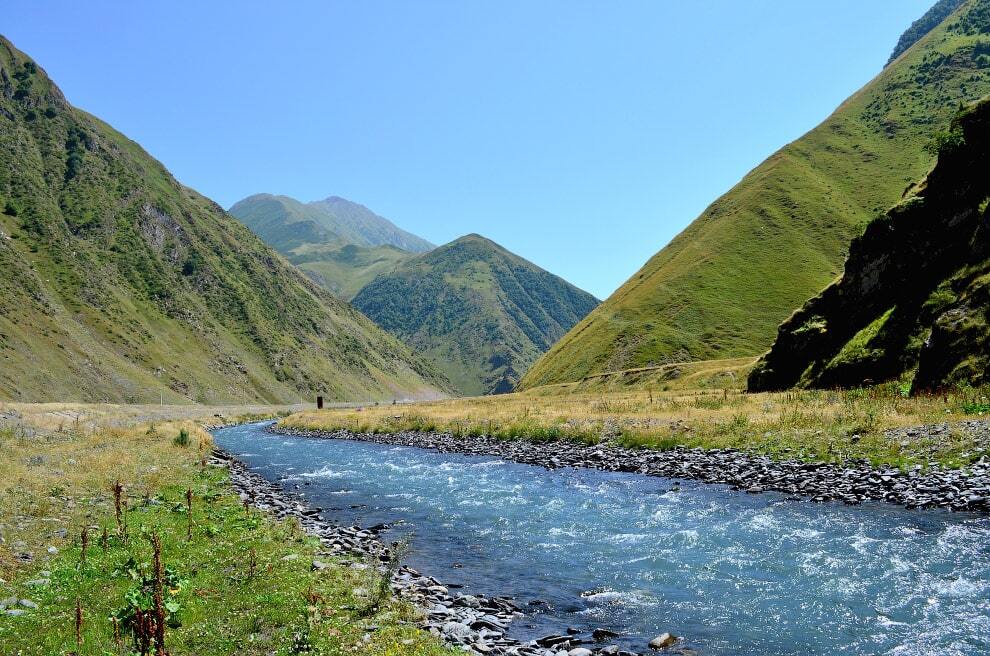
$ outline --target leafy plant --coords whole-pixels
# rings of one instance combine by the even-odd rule
[[[178,596],[187,583],[172,567],[162,567],[159,575],[152,562],[139,563],[131,556],[114,573],[131,579],[133,583],[124,596],[124,605],[112,614],[110,621],[132,636],[135,651],[143,655],[148,654],[157,633],[164,631],[164,627],[177,628],[181,625],[178,616],[181,607]],[[156,611],[156,596],[160,596],[161,626]]]
[[[176,446],[185,447],[189,445],[190,441],[190,437],[188,431],[184,428],[182,428],[174,439],[173,442]]]

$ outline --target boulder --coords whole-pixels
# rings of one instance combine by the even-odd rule
[[[648,646],[653,649],[658,650],[665,649],[673,645],[677,642],[678,638],[667,632],[665,632],[655,638],[648,643]]]

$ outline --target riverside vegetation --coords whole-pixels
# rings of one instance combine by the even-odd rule
[[[107,407],[62,409],[21,406],[19,411],[5,406],[0,424],[0,536],[0,643],[4,654],[114,654],[141,651],[141,631],[134,632],[139,616],[154,617],[158,592],[166,648],[170,654],[238,653],[245,654],[343,653],[440,655],[450,653],[436,639],[404,622],[413,619],[411,607],[398,601],[373,599],[380,578],[373,567],[361,570],[344,566],[333,556],[320,555],[319,542],[301,531],[297,521],[280,521],[245,506],[229,487],[227,470],[204,465],[212,448],[211,438],[198,422],[185,419],[135,425],[131,415]],[[227,416],[239,420],[261,416],[257,409],[226,408]],[[153,541],[160,541],[161,570],[156,580]],[[121,483],[119,522],[115,512],[115,485]],[[325,566],[317,570],[310,565],[318,555]]]
[[[989,390],[961,387],[936,395],[908,395],[909,384],[892,383],[868,388],[840,391],[794,390],[788,392],[751,394],[737,387],[687,389],[637,388],[579,391],[570,386],[549,387],[490,398],[483,397],[420,403],[410,406],[381,406],[296,413],[280,421],[279,426],[288,430],[345,430],[359,433],[440,432],[460,436],[486,435],[504,439],[573,440],[586,443],[611,442],[621,446],[661,449],[677,447],[732,448],[773,457],[837,463],[863,457],[875,465],[960,467],[976,461],[990,452],[990,427],[982,415],[990,414]]]

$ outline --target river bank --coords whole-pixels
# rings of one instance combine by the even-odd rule
[[[418,432],[364,433],[341,430],[310,430],[273,425],[270,430],[275,433],[324,439],[343,439],[424,448],[444,452],[492,456],[551,469],[563,467],[590,468],[616,472],[626,472],[727,485],[731,488],[753,493],[775,491],[818,502],[837,501],[853,505],[867,501],[880,501],[912,508],[943,508],[959,511],[990,512],[990,460],[985,456],[966,468],[952,469],[933,463],[927,468],[917,465],[907,470],[890,467],[878,468],[863,460],[851,460],[841,464],[775,459],[731,449],[710,449],[675,447],[667,450],[633,449],[607,443],[589,444],[566,440],[499,439],[483,435],[454,436],[448,433]]]
[[[169,585],[164,595],[169,617],[164,639],[169,654],[205,656],[234,653],[261,656],[277,652],[360,653],[372,656],[445,656],[453,650],[413,625],[413,606],[389,597],[375,608],[367,608],[375,576],[368,570],[352,569],[331,559],[322,571],[310,568],[318,545],[291,521],[282,522],[256,511],[247,512],[228,484],[226,471],[206,465],[213,441],[202,425],[217,421],[217,413],[241,421],[261,413],[252,408],[177,408],[18,404],[15,417],[9,405],[0,410],[8,418],[0,420],[0,550],[0,653],[23,655],[130,653],[137,638],[136,611],[149,612],[149,579],[156,535]],[[159,422],[143,423],[150,412]]]
[[[506,630],[511,622],[522,615],[520,607],[510,598],[477,594],[457,594],[437,579],[400,564],[390,567],[397,544],[387,545],[380,535],[390,527],[382,523],[368,528],[339,526],[321,518],[319,509],[308,506],[303,498],[257,474],[230,453],[217,448],[213,454],[212,463],[229,469],[231,485],[245,502],[280,519],[294,517],[308,534],[318,537],[330,557],[348,556],[357,559],[349,565],[363,569],[370,563],[384,575],[391,574],[391,588],[396,595],[420,608],[424,617],[419,626],[445,641],[477,654],[524,656],[589,656],[593,655],[636,656],[636,653],[600,643],[618,633],[602,627],[587,635],[576,632],[548,635],[526,643],[506,636]],[[318,569],[326,565],[315,559],[312,566]],[[676,649],[667,653],[680,653]]]

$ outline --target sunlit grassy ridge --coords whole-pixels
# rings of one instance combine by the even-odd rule
[[[496,397],[465,398],[400,406],[381,406],[295,413],[279,421],[284,428],[390,433],[403,430],[448,432],[456,436],[488,435],[506,439],[602,441],[633,447],[668,449],[674,447],[732,448],[777,457],[839,462],[855,457],[900,466],[938,462],[957,467],[982,457],[985,447],[963,430],[953,430],[948,438],[906,440],[886,429],[966,419],[983,411],[987,391],[966,389],[939,396],[907,397],[907,388],[896,384],[840,392],[799,390],[785,393],[745,394],[740,388],[746,376],[724,374],[739,371],[734,362],[727,368],[702,366],[692,374],[694,387],[677,388],[678,380],[646,379],[630,386],[628,382],[598,383],[590,379],[581,383],[549,386]]]
[[[416,255],[390,246],[363,247],[352,245],[340,247],[312,246],[308,245],[299,247],[287,255],[287,259],[307,274],[311,279],[327,288],[340,298],[350,301],[364,287],[380,275],[389,273],[401,263]]]
[[[378,275],[388,272],[404,260],[435,248],[432,244],[399,228],[361,205],[336,197],[309,203],[303,203],[287,196],[264,194],[255,194],[235,203],[229,212],[314,280],[342,299],[349,300]]]
[[[392,599],[375,610],[368,606],[378,580],[374,568],[354,569],[318,552],[318,542],[302,534],[294,522],[278,522],[256,511],[246,511],[227,485],[225,471],[201,465],[213,442],[195,421],[164,421],[135,427],[133,419],[154,409],[79,406],[61,407],[4,406],[2,413],[19,412],[21,418],[0,420],[0,529],[6,541],[0,545],[0,600],[13,596],[30,599],[41,607],[18,617],[0,614],[0,653],[44,656],[76,652],[76,599],[82,610],[81,654],[130,653],[131,637],[123,623],[121,641],[116,641],[111,616],[124,620],[140,587],[135,578],[148,573],[152,559],[151,534],[161,537],[163,563],[172,580],[165,601],[176,605],[165,638],[169,654],[182,655],[325,653],[358,653],[382,656],[450,654],[430,636],[403,622],[413,619],[412,609]],[[118,479],[124,486],[126,544],[116,524],[112,486]],[[192,406],[158,412],[177,416],[212,415],[206,408]],[[15,560],[14,552],[33,552],[36,560],[27,564]],[[222,408],[230,418],[258,408]],[[89,527],[85,563],[81,563],[83,527]],[[313,556],[332,565],[320,571],[311,571]],[[48,578],[48,585],[30,586],[26,581]],[[186,446],[176,442],[181,430],[189,436]],[[192,491],[191,518],[187,510],[186,490]],[[49,545],[59,549],[56,555],[47,554]],[[73,422],[72,412],[84,418]]]
[[[577,380],[590,373],[634,368],[677,361],[756,355],[770,347],[780,322],[839,274],[850,240],[865,224],[897,201],[910,183],[924,176],[933,158],[923,147],[945,125],[961,103],[977,99],[990,92],[990,0],[970,0],[914,45],[812,131],[775,153],[717,201],[610,297],[566,335],[529,370],[521,382],[521,388]]]
[[[381,326],[398,337],[436,365],[463,395],[510,391],[525,370],[562,335],[597,304],[596,298],[478,234],[470,234],[406,261],[372,281],[355,296],[352,304]]]
[[[864,234],[853,240],[842,276],[790,316],[781,326],[772,349],[760,359],[748,381],[750,391],[780,390],[797,385],[826,388],[859,386],[865,382],[908,377],[915,391],[943,388],[963,383],[977,385],[990,381],[990,241],[986,234],[990,185],[986,172],[990,159],[990,97],[960,110],[950,129],[940,134],[938,162],[926,178],[918,183],[904,201],[870,224]]]
[[[277,403],[297,401],[318,392],[332,398],[434,397],[446,384],[442,376],[359,313],[301,275],[216,204],[182,185],[136,144],[92,116],[72,107],[40,67],[0,36],[0,398],[31,400],[125,401],[198,401],[204,403],[259,401]]]

